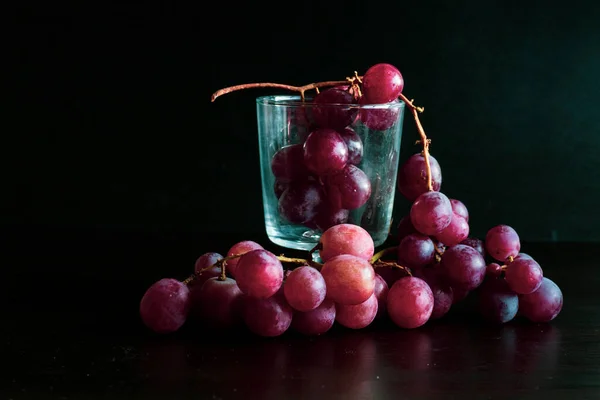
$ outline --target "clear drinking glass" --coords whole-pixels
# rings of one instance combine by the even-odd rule
[[[312,249],[318,242],[323,231],[333,224],[344,223],[359,225],[369,232],[377,247],[388,238],[394,202],[405,104],[401,101],[375,105],[345,104],[324,105],[312,103],[308,97],[303,103],[299,96],[288,96],[276,95],[256,98],[262,189],[266,232],[272,242],[286,248],[302,250]],[[344,170],[317,174],[303,163],[307,159],[305,142],[310,133],[333,125],[348,147],[348,161]],[[370,182],[370,194],[365,203],[356,208],[348,209],[356,206],[356,184],[362,182],[358,191],[364,193]],[[358,157],[360,147],[351,131],[357,135],[362,143],[362,156]],[[348,125],[343,128],[340,119],[347,118]],[[364,180],[365,173],[369,180],[365,187]],[[360,197],[362,204],[367,196]]]

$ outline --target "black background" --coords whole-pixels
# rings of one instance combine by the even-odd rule
[[[465,202],[471,212],[471,234],[482,237],[491,226],[504,222],[516,228],[524,241],[595,241],[600,239],[598,206],[600,127],[597,94],[600,89],[600,7],[592,2],[480,1],[442,2],[284,2],[187,4],[172,2],[68,5],[19,6],[9,38],[17,52],[6,60],[15,69],[8,75],[14,88],[4,127],[1,217],[7,232],[18,232],[24,237],[40,232],[79,236],[87,234],[176,239],[182,235],[198,238],[229,233],[250,239],[264,235],[254,98],[274,91],[261,89],[231,94],[210,103],[210,95],[221,87],[247,82],[270,81],[300,85],[315,81],[341,79],[378,62],[391,62],[401,70],[406,81],[404,93],[426,108],[421,120],[433,142],[431,151],[443,167],[442,191]],[[419,149],[413,144],[417,134],[409,114],[404,120],[402,161]],[[197,254],[210,250],[225,252],[229,243],[212,250],[199,241],[195,246]],[[408,203],[397,198],[396,221],[408,210]]]

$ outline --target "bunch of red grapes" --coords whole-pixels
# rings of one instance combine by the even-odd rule
[[[313,120],[318,122],[310,131],[304,143],[283,148],[273,158],[272,169],[281,187],[279,208],[284,217],[295,223],[314,224],[325,231],[318,242],[320,262],[312,261],[312,253],[307,260],[277,256],[253,241],[244,241],[234,244],[224,257],[217,253],[206,253],[196,261],[194,274],[186,280],[162,279],[151,286],[141,299],[140,314],[146,326],[158,333],[171,333],[182,327],[188,318],[195,318],[208,328],[229,329],[243,325],[257,335],[269,337],[278,336],[291,329],[306,335],[320,335],[331,329],[335,323],[350,329],[363,329],[378,319],[388,318],[399,327],[409,329],[416,328],[446,315],[453,305],[471,297],[478,313],[488,322],[505,323],[519,316],[536,323],[552,321],[560,312],[563,304],[562,292],[556,284],[544,275],[541,266],[530,256],[522,252],[517,231],[505,224],[490,228],[483,241],[469,236],[469,213],[465,204],[440,192],[442,177],[439,162],[429,155],[427,141],[423,141],[424,152],[411,156],[398,171],[398,191],[413,203],[409,213],[398,225],[398,246],[375,253],[373,240],[365,229],[333,216],[340,211],[362,206],[370,194],[370,180],[355,165],[359,153],[350,151],[358,136],[347,127],[357,118],[385,127],[386,114],[363,115],[322,107],[313,109]],[[389,64],[377,64],[366,72],[358,89],[355,85],[321,91],[313,101],[325,104],[355,101],[372,104],[390,103],[402,95],[403,79],[398,69]],[[312,181],[303,178],[311,175],[325,182],[330,199],[324,212],[320,200],[308,213],[306,192],[295,189]]]

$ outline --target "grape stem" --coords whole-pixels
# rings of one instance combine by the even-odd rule
[[[251,83],[232,86],[221,89],[212,94],[211,98],[211,102],[214,102],[218,97],[235,91],[256,88],[276,88],[299,92],[303,102],[305,99],[305,92],[313,89],[317,90],[322,87],[340,86],[348,84],[348,80],[344,81],[328,81],[308,84],[303,86],[297,86],[275,83]]]
[[[394,247],[385,248],[376,253],[370,260],[370,264],[374,264],[378,261],[383,257],[389,254],[397,252],[398,246],[392,246]]]
[[[428,139],[418,116],[419,113],[424,111],[424,108],[418,107],[413,104],[414,100],[409,100],[401,93],[399,96],[408,106],[411,110],[419,134],[421,139],[417,143],[421,143],[423,147],[423,155],[425,160],[426,168],[427,183],[427,187],[429,191],[433,191],[433,186],[431,168],[430,160],[429,147],[432,140]]]
[[[296,264],[301,266],[304,265],[308,265],[318,270],[320,270],[322,266],[320,263],[310,260],[299,258],[294,258],[288,257],[282,254],[276,257],[282,262]]]
[[[401,269],[402,270],[409,276],[413,276],[411,271],[410,268],[401,265],[395,262],[391,261],[378,260],[373,264],[373,268],[382,268],[384,267]]]
[[[219,280],[226,280],[226,268],[225,266],[227,261],[241,257],[244,254],[235,254],[230,256],[225,257],[217,261],[213,264],[201,269],[182,281],[183,284],[188,285],[193,282],[193,280],[199,276],[204,272],[216,266],[221,268],[221,274]]]

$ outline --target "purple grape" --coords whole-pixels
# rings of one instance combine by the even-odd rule
[[[241,312],[240,303],[243,295],[234,279],[228,278],[224,280],[215,277],[207,280],[201,287],[196,286],[192,288],[190,295],[191,301],[191,312],[205,324],[215,329],[224,329],[232,327],[241,322]]]
[[[284,295],[289,305],[297,311],[306,312],[316,308],[324,301],[326,294],[326,286],[324,278],[319,271],[312,267],[306,266],[302,266],[292,271],[286,279],[284,286]]]
[[[515,258],[515,260],[520,259],[534,259],[531,256],[525,253],[519,253]]]
[[[283,267],[281,263],[275,255],[269,251],[264,249],[256,249],[248,252],[241,256],[237,265],[236,278],[237,284],[242,292],[252,297],[261,298],[267,298],[272,296],[280,290],[283,280]]]
[[[203,271],[200,275],[200,271],[215,264],[219,260],[223,259],[223,256],[218,253],[210,252],[202,255],[196,260],[195,264],[194,271],[197,275],[189,284],[189,286],[201,286],[207,280],[213,277],[217,277],[221,275],[221,269],[218,265]]]
[[[294,144],[282,148],[275,153],[271,161],[271,169],[276,179],[280,182],[289,182],[295,180],[303,179],[307,178],[310,174],[304,162],[304,154],[303,145],[299,144]]]
[[[326,203],[320,208],[314,221],[318,229],[325,231],[331,227],[338,225],[347,223],[349,215],[349,210],[341,209],[334,209],[331,205]]]
[[[247,240],[236,243],[227,251],[227,256],[240,255],[244,254],[252,250],[263,249],[261,245],[253,241]],[[239,261],[239,257],[226,261],[226,272],[234,278],[236,277],[237,266]]]
[[[380,268],[377,268],[377,274],[381,276],[384,280],[390,289],[394,283],[398,280],[407,276],[408,276],[406,272],[402,269],[398,268],[393,268],[384,267]]]
[[[363,154],[363,145],[362,141],[358,135],[354,130],[349,127],[345,127],[342,131],[338,132],[346,144],[348,148],[348,158],[347,163],[357,165],[361,162]]]
[[[510,288],[515,292],[519,294],[528,294],[537,290],[542,283],[543,277],[543,272],[541,267],[534,259],[520,258],[516,258],[514,261],[508,264],[504,272],[506,281]]]
[[[450,199],[450,200],[454,214],[456,214],[460,216],[466,220],[466,222],[469,222],[469,214],[468,210],[464,204],[459,200],[454,199]]]
[[[157,333],[171,333],[176,331],[185,323],[190,307],[190,291],[188,287],[180,281],[168,278],[164,278],[156,282],[148,288],[141,300],[139,310],[142,321],[148,328]]]
[[[342,170],[346,165],[348,161],[348,147],[339,133],[331,129],[320,129],[312,132],[307,139],[303,146],[304,156],[304,161],[309,170],[318,175],[322,176]]]
[[[350,105],[355,102],[353,95],[347,91],[336,88],[331,88],[321,92],[315,96],[314,101],[315,105],[313,108],[313,116],[316,123],[320,128],[327,128],[339,130],[343,130],[347,126],[353,123],[357,116],[358,110],[352,107],[345,107],[342,105]]]
[[[484,243],[482,240],[476,238],[470,237],[461,242],[460,244],[463,244],[472,247],[478,251],[481,255],[485,257],[486,255]]]
[[[298,136],[298,140],[303,143],[306,139],[312,130],[316,129],[316,127],[312,113],[311,107],[299,106],[301,107],[289,108],[288,111],[288,121],[289,125],[288,130],[290,133],[292,130],[292,126],[296,128],[296,131]]]
[[[367,202],[371,194],[371,184],[367,175],[360,169],[354,165],[348,164],[342,171],[330,175],[326,180],[326,192],[333,207],[337,209],[341,208],[350,210],[359,208]]]
[[[371,264],[367,261],[359,257],[347,254],[343,254],[332,258],[325,262],[321,270],[322,275],[325,281],[327,290],[327,297],[338,304],[349,305],[354,305],[361,304],[373,295],[375,284],[375,273]]]
[[[390,102],[398,98],[404,87],[404,80],[399,70],[391,64],[384,63],[380,63],[370,67],[365,73],[362,79],[363,83],[363,94],[367,101],[372,104],[380,104]]]
[[[533,322],[538,323],[542,323],[551,321],[559,314],[562,309],[563,303],[563,295],[561,290],[553,281],[548,278],[544,277],[540,286],[535,292],[529,294],[519,295],[519,311],[521,315]]]
[[[291,223],[298,224],[304,224],[313,220],[316,216],[319,209],[324,202],[324,195],[320,186],[316,182],[302,181],[291,183],[288,188],[284,192],[279,199],[278,208],[279,214],[285,219]]]
[[[405,277],[395,282],[388,292],[387,304],[388,312],[392,321],[401,328],[410,329],[419,327],[423,325],[429,320],[433,310],[434,302],[433,294],[428,284],[422,279],[415,277]]]
[[[455,213],[452,218],[451,223],[439,233],[436,236],[436,238],[447,246],[451,246],[460,243],[467,238],[470,230],[469,225],[465,218]]]
[[[414,233],[418,233],[414,226],[413,225],[411,220],[410,215],[408,215],[403,217],[400,221],[398,225],[397,231],[398,239],[399,242],[405,237],[409,235]]]
[[[401,166],[398,171],[397,187],[400,193],[410,201],[414,201],[422,194],[428,192],[427,181],[426,164],[423,154],[417,153],[408,158]],[[432,186],[434,191],[439,191],[441,187],[442,177],[440,165],[434,157],[430,155],[429,157],[431,169],[432,181]]]
[[[393,126],[398,120],[401,108],[396,106],[392,106],[388,108],[375,108],[361,107],[359,117],[362,123],[368,128],[373,130],[382,131],[386,130]],[[369,104],[364,96],[360,99],[359,104],[364,106]],[[394,100],[394,103],[399,103],[399,100]]]
[[[486,275],[492,277],[499,277],[501,276],[503,271],[501,266],[499,264],[495,263],[491,263],[487,265],[486,270]]]
[[[441,192],[430,191],[419,196],[412,205],[410,212],[411,221],[414,227],[422,234],[430,236],[434,236],[439,233],[451,223],[453,214],[451,204],[448,198]]]
[[[441,273],[440,268],[434,267],[425,267],[414,270],[414,276],[424,280],[429,285],[433,295],[434,301],[434,306],[430,318],[432,320],[441,318],[448,313],[454,302],[454,296],[452,287],[445,282]]]
[[[468,290],[472,290],[476,288],[483,282],[487,267],[484,259],[478,251],[469,246],[458,244],[447,248],[441,258],[440,268],[442,268],[444,275],[448,282],[453,288],[460,287]]]
[[[368,262],[374,254],[374,243],[372,238],[366,230],[358,225],[346,223],[334,226],[325,231],[320,238],[320,243],[321,247],[320,254],[321,259],[325,262],[339,255],[354,255]]]
[[[502,262],[506,261],[510,256],[515,257],[517,256],[520,250],[520,240],[518,234],[512,227],[505,225],[498,225],[489,230],[486,235],[485,244],[487,253],[495,259]]]
[[[375,281],[374,294],[377,299],[378,303],[378,308],[377,312],[376,319],[380,319],[384,317],[387,313],[387,296],[389,291],[389,287],[385,280],[379,274],[375,274]]]
[[[435,248],[431,239],[427,236],[419,234],[412,234],[405,237],[400,243],[398,249],[398,262],[403,265],[416,268],[425,266],[433,262],[435,254]]]
[[[304,335],[313,336],[324,334],[331,329],[335,321],[336,315],[336,309],[335,304],[332,300],[325,299],[318,307],[313,310],[306,312],[295,312],[293,316],[291,328]]]
[[[477,291],[477,307],[480,314],[489,322],[501,324],[511,321],[517,314],[519,306],[518,295],[511,290],[503,279],[495,278],[491,278],[484,281]]]
[[[289,184],[287,183],[282,182],[278,181],[275,181],[274,188],[274,192],[276,196],[277,199],[279,199],[283,193],[289,186]]]
[[[336,321],[341,325],[347,328],[354,329],[361,329],[366,327],[372,323],[376,316],[378,311],[378,300],[374,292],[367,300],[359,304],[336,304]]]
[[[244,296],[242,300],[243,302],[242,311],[243,319],[250,331],[260,336],[267,337],[273,337],[282,335],[291,325],[293,314],[293,310],[286,302],[282,291],[280,291],[272,297],[261,299],[248,296]]]

